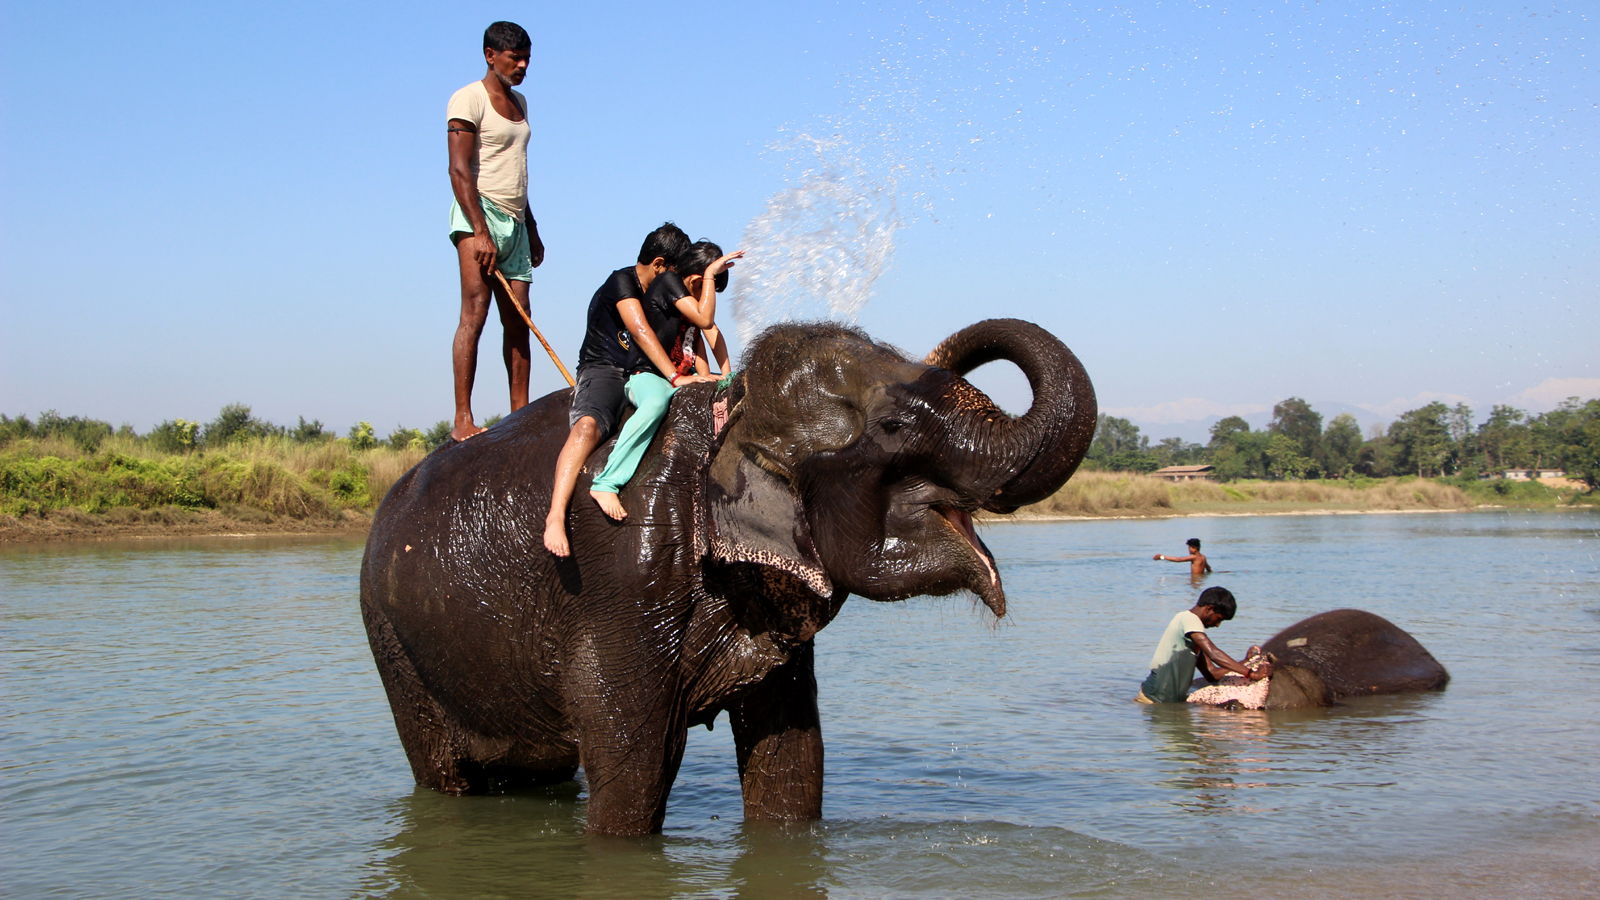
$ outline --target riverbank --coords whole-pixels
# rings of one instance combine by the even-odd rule
[[[426,454],[422,449],[356,448],[343,439],[301,444],[281,437],[241,441],[218,450],[168,454],[150,449],[149,442],[111,437],[90,453],[64,439],[14,440],[0,449],[0,543],[138,536],[233,534],[332,534],[365,532],[372,512],[392,484]]]
[[[1019,510],[1014,517],[1028,519],[1148,518],[1229,515],[1287,515],[1465,511],[1481,508],[1559,509],[1600,505],[1600,496],[1584,494],[1579,485],[1552,486],[1535,482],[1478,481],[1474,479],[1423,479],[1409,476],[1400,478],[1297,481],[1256,481],[1171,483],[1130,472],[1079,471],[1059,492],[1046,500]]]
[[[217,450],[176,454],[151,451],[147,444],[113,437],[91,453],[63,440],[19,440],[0,448],[0,542],[15,542],[196,535],[354,534],[365,532],[376,506],[392,484],[426,455],[422,449],[355,449],[343,439],[306,444],[275,437],[246,441]],[[1017,512],[1019,519],[1145,518],[1224,515],[1290,515],[1472,510],[1479,507],[1549,509],[1600,505],[1600,496],[1583,494],[1580,486],[1514,482],[1414,478],[1173,484],[1130,472],[1079,471],[1055,496]]]

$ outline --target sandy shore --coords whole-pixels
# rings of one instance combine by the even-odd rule
[[[58,513],[44,520],[7,518],[0,521],[0,544],[178,537],[253,537],[277,535],[326,536],[363,536],[372,523],[370,514],[346,510],[340,520],[314,520],[239,518],[214,510],[184,511],[181,516],[94,515],[74,512]],[[1357,515],[1461,512],[1473,509],[1373,509],[1317,508],[1285,509],[1262,508],[1251,510],[1230,511],[1177,509],[1139,514],[1084,516],[1018,513],[1007,516],[979,516],[984,525],[1041,522],[1263,516]],[[1504,509],[1502,505],[1479,505],[1477,510]]]
[[[1125,520],[1222,517],[1402,514],[1468,512],[1484,509],[1507,508],[1494,505],[1481,505],[1475,508],[1457,509],[1418,508],[1414,509],[1369,509],[1319,508],[1286,510],[1280,509],[1263,509],[1252,511],[1218,511],[1204,510],[1196,511],[1174,510],[1141,514],[1080,516],[1052,514],[1032,514],[1020,512],[1006,516],[982,516],[979,520],[987,524],[998,524],[1026,522]]]

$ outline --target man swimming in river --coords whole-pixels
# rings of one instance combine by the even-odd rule
[[[1189,562],[1191,566],[1191,577],[1196,579],[1206,574],[1210,574],[1212,570],[1206,557],[1200,552],[1201,542],[1199,538],[1191,538],[1186,542],[1190,554],[1183,557],[1169,557],[1159,554],[1153,556],[1153,560],[1175,562]]]

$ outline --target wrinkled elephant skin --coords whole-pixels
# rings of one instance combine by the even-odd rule
[[[568,521],[573,557],[559,561],[541,547],[555,460],[566,434],[571,391],[554,393],[514,413],[488,432],[434,452],[395,484],[375,515],[362,568],[361,606],[371,646],[413,774],[420,785],[457,794],[570,778],[581,764],[588,786],[587,824],[592,832],[629,835],[659,831],[690,727],[729,712],[747,819],[819,818],[824,764],[811,641],[852,593],[877,601],[971,590],[998,616],[1006,611],[1000,572],[971,523],[977,509],[1003,513],[1048,496],[1070,477],[1091,440],[1097,411],[1092,386],[1074,355],[1047,331],[1018,320],[989,320],[964,329],[918,362],[852,328],[828,324],[776,326],[749,347],[742,372],[721,394],[705,383],[678,390],[638,473],[620,495],[629,518],[614,523],[586,498],[587,479],[604,465],[610,444],[595,451],[580,479]],[[1035,400],[1023,416],[1008,416],[961,376],[995,358],[1011,360],[1027,375]],[[725,425],[715,427],[713,400],[729,404]]]
[[[1266,704],[1269,709],[1331,706],[1346,697],[1441,690],[1449,683],[1449,673],[1414,637],[1384,618],[1362,610],[1338,609],[1312,616],[1281,631],[1261,647],[1275,659]]]

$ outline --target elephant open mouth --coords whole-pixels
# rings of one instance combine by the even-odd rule
[[[941,506],[933,508],[967,544],[983,566],[987,580],[974,591],[998,618],[1006,614],[1005,596],[992,555],[977,534],[970,513],[961,509]]]

